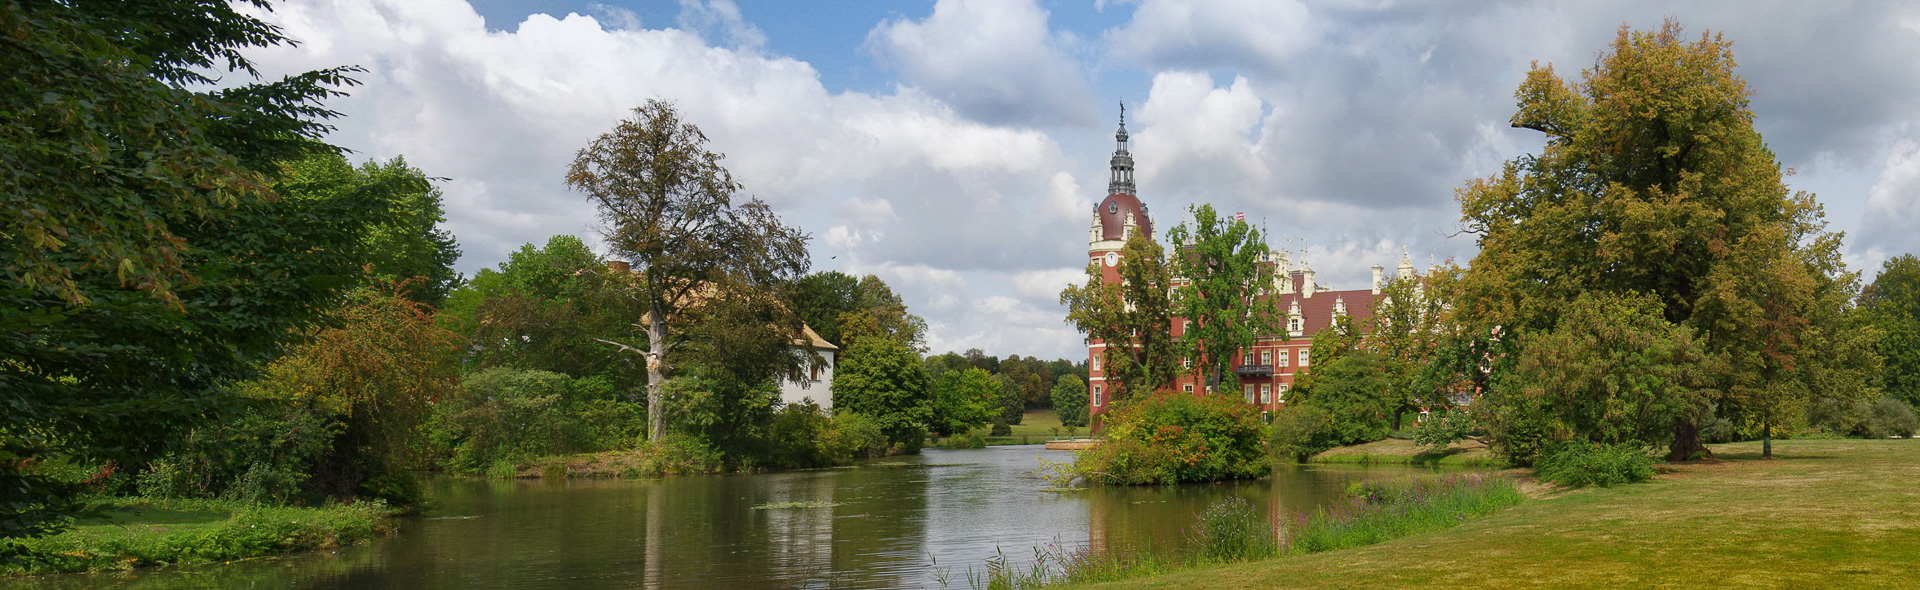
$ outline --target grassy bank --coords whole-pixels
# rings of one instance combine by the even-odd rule
[[[1679,465],[1650,483],[1556,493],[1453,528],[1348,550],[1175,572],[1168,575],[1089,586],[1097,588],[1397,588],[1420,587],[1507,588],[1616,588],[1620,587],[1719,588],[1915,588],[1914,565],[1920,558],[1920,440],[1795,440],[1774,442],[1778,460],[1760,460],[1758,442],[1713,446],[1718,459]]]
[[[1505,461],[1494,455],[1486,445],[1471,441],[1457,442],[1440,452],[1429,452],[1411,441],[1392,438],[1374,442],[1332,449],[1313,456],[1309,461],[1313,463],[1346,464],[1404,464],[1482,466],[1505,466]]]
[[[261,506],[214,500],[156,500],[132,499],[113,501],[101,516],[82,520],[75,529],[60,534],[21,542],[26,554],[23,565],[0,565],[0,576],[119,569],[162,564],[185,564],[235,560],[350,544],[382,536],[394,530],[389,518],[396,512],[381,503],[363,502],[319,508]]]

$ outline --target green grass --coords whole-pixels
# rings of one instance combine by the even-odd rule
[[[1023,414],[1021,424],[1010,426],[1011,430],[1010,438],[1017,440],[1024,436],[1037,445],[1056,436],[1050,429],[1055,428],[1061,428],[1061,436],[1065,436],[1063,428],[1054,410],[1047,409],[1029,411]],[[1080,427],[1077,432],[1083,436],[1089,431],[1086,427]]]
[[[74,529],[57,535],[19,541],[26,553],[24,565],[0,565],[0,576],[119,569],[161,564],[181,564],[236,560],[355,543],[391,533],[393,510],[378,502],[359,502],[320,508],[260,506],[227,501],[122,499],[112,501],[102,516],[79,521]]]
[[[1309,463],[1346,464],[1412,464],[1468,466],[1504,466],[1506,462],[1492,453],[1484,444],[1471,441],[1457,442],[1440,452],[1430,452],[1408,440],[1390,438],[1380,441],[1331,449],[1310,458]]]
[[[1542,497],[1444,531],[1416,535],[1354,549],[1173,572],[1166,575],[1091,586],[1095,588],[1393,588],[1909,588],[1919,586],[1913,567],[1920,555],[1920,440],[1776,440],[1776,460],[1760,460],[1758,442],[1713,446],[1717,459],[1678,465],[1649,483],[1565,491],[1533,491]]]

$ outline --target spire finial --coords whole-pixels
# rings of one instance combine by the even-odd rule
[[[1133,161],[1129,151],[1129,136],[1125,126],[1125,103],[1120,101],[1120,123],[1115,135],[1116,147],[1110,166],[1109,194],[1135,194],[1135,188],[1133,176]]]

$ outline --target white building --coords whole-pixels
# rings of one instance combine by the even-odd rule
[[[798,347],[803,347],[809,344],[824,358],[825,362],[810,368],[808,374],[799,380],[786,379],[781,384],[780,396],[782,404],[796,404],[810,399],[824,409],[832,409],[832,397],[831,390],[834,368],[836,368],[838,347],[826,341],[808,326],[803,325],[802,337],[794,339],[793,344]]]

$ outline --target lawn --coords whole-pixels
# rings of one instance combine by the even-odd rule
[[[1063,428],[1060,436],[1064,436],[1064,429],[1054,410],[1048,409],[1040,409],[1027,411],[1022,418],[1021,424],[1011,426],[1011,436],[1015,438],[1026,436],[1031,438],[1037,443],[1056,436],[1050,429],[1055,428]],[[1088,430],[1083,427],[1078,429],[1079,434],[1084,434]]]
[[[1178,572],[1156,577],[1098,585],[1089,588],[1453,588],[1920,588],[1920,457],[1920,440],[1804,440],[1775,442],[1776,460],[1760,460],[1758,442],[1714,446],[1717,459],[1680,465],[1650,483],[1556,492],[1448,530],[1354,549]]]

